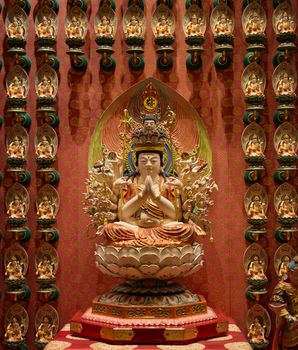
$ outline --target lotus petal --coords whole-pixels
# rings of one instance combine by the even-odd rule
[[[160,265],[160,266],[164,267],[162,266],[179,266],[181,263],[180,256],[175,256],[171,255],[173,256],[166,256],[161,260]]]
[[[140,266],[140,270],[144,275],[148,276],[152,276],[154,275],[159,271],[160,267],[158,265],[154,264],[146,265],[144,264]]]
[[[119,250],[118,255],[119,257],[126,256],[130,256],[128,255],[137,257],[139,256],[139,252],[138,249],[137,249],[133,247],[123,247]]]
[[[181,250],[179,248],[175,247],[168,247],[164,248],[161,252],[161,256],[163,257],[164,256],[180,256],[181,254]]]
[[[105,260],[104,257],[98,254],[96,253],[98,252],[95,252],[95,256],[97,263],[101,264],[105,264]]]
[[[101,255],[104,255],[105,253],[105,247],[101,246],[103,245],[96,244],[96,252]]]
[[[194,253],[194,249],[193,246],[187,245],[189,246],[185,246],[181,248],[181,254],[183,255],[187,253]]]
[[[199,254],[204,254],[204,251],[201,244],[195,244],[193,248],[194,248],[194,251],[196,255]]]
[[[130,267],[126,268],[127,267],[121,267],[119,271],[119,274],[123,277],[130,280],[138,280],[143,278],[143,277],[140,271],[134,268]]]
[[[113,252],[106,252],[105,257],[105,259],[106,263],[110,264],[113,263],[117,264],[119,259],[118,258],[117,254],[116,254]]]
[[[110,271],[107,269],[106,268],[106,267],[100,264],[96,264],[96,265],[99,269],[99,270],[105,274],[115,277],[118,277],[118,274],[115,274]]]
[[[127,255],[129,256],[123,256],[119,257],[119,258],[118,262],[117,262],[119,266],[124,266],[128,267],[129,266],[137,267],[141,264],[140,263],[137,257],[131,255]]]
[[[191,262],[189,263],[185,263],[180,266],[181,271],[182,273],[186,273],[192,269],[193,265],[193,263]]]
[[[193,252],[192,250],[192,252],[188,252],[182,253],[181,258],[181,264],[191,262],[195,259],[195,254]]]
[[[158,264],[160,260],[160,252],[157,248],[153,247],[145,247],[141,249],[140,254],[140,263],[143,264]]]
[[[204,260],[203,258],[204,256],[202,253],[201,255],[197,255],[193,262],[193,265],[202,264],[203,264]]]
[[[106,267],[106,268],[113,273],[118,274],[119,274],[120,270],[120,267],[116,264],[109,264],[104,266]]]
[[[159,256],[160,254],[160,252],[161,248],[153,247],[142,247],[140,250],[140,254],[144,255],[145,254],[148,252],[150,252],[150,254],[153,254]]]
[[[157,278],[164,280],[171,279],[179,276],[181,272],[180,268],[176,266],[167,266],[163,268],[157,273]]]
[[[185,273],[185,276],[188,276],[196,272],[203,267],[201,266],[203,265],[197,264],[199,265],[195,265],[189,272]]]

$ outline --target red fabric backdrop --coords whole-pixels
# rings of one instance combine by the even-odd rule
[[[235,46],[232,66],[226,71],[217,71],[213,65],[214,46],[209,20],[214,1],[203,1],[203,8],[208,20],[202,69],[195,73],[188,72],[185,65],[186,49],[182,27],[182,15],[184,11],[184,1],[175,1],[174,10],[177,22],[173,70],[169,73],[160,73],[156,67],[156,57],[149,19],[155,8],[155,1],[146,1],[147,30],[144,56],[146,69],[140,74],[133,74],[128,68],[122,29],[122,16],[128,1],[116,1],[119,26],[114,47],[117,64],[114,74],[106,76],[99,71],[99,55],[97,54],[93,24],[99,1],[88,1],[89,31],[84,49],[89,61],[88,70],[82,75],[71,72],[64,32],[64,22],[66,15],[66,1],[60,1],[57,55],[60,61],[60,83],[58,95],[58,113],[60,117],[59,134],[60,140],[56,165],[62,177],[58,187],[61,202],[57,223],[61,238],[56,245],[60,258],[57,284],[61,291],[61,296],[54,304],[59,313],[61,326],[68,321],[77,310],[87,308],[95,295],[107,291],[116,281],[98,272],[94,263],[94,239],[87,238],[86,231],[89,220],[82,210],[85,187],[84,182],[87,175],[87,161],[90,138],[102,111],[120,94],[137,82],[152,76],[161,80],[176,90],[198,110],[208,130],[213,151],[213,161],[214,177],[219,187],[219,192],[213,195],[215,204],[210,213],[215,241],[212,245],[205,239],[206,263],[202,271],[184,282],[193,290],[202,292],[207,298],[211,306],[221,309],[233,317],[244,330],[248,304],[245,298],[246,285],[242,256],[247,246],[243,235],[247,224],[242,200],[247,187],[243,179],[243,171],[246,166],[241,148],[242,118],[246,108],[240,82],[246,46],[241,23],[242,1],[234,1],[235,19]],[[273,172],[277,165],[273,143],[274,127],[272,117],[276,107],[271,81],[273,69],[272,59],[277,47],[271,21],[273,9],[272,0],[265,0],[263,5],[267,13],[267,50],[262,57],[262,64],[267,76],[266,101],[261,123],[265,130],[268,144],[266,152],[266,174],[262,181],[268,192],[270,203],[268,213],[269,218],[268,231],[262,243],[269,255],[269,276],[271,290],[277,280],[273,268],[273,256],[278,245],[274,238],[274,229],[277,224],[273,203],[274,184]],[[35,239],[36,229],[35,201],[37,189],[34,138],[37,126],[34,81],[36,70],[36,58],[34,50],[34,33],[33,14],[37,1],[31,0],[30,27],[26,51],[32,62],[27,110],[33,119],[30,131],[30,148],[27,165],[33,178],[28,188],[31,201],[28,224],[32,232],[32,239],[25,245],[30,259],[28,281],[32,294],[29,301],[24,304],[29,312],[30,324],[28,335],[31,342],[34,335],[34,315],[40,304],[36,295],[37,285],[35,281],[34,258],[36,249],[40,243]],[[13,62],[7,53],[4,35],[3,12],[0,24],[1,55],[5,62],[1,72],[0,111],[3,115],[6,94],[5,89],[5,78]],[[0,135],[0,146],[1,150],[0,169],[5,169],[5,131],[3,126]],[[5,232],[4,184],[0,187],[1,199],[1,229]],[[1,268],[3,273],[3,253],[10,244],[10,240],[1,240]],[[0,312],[1,317],[10,304],[6,298],[2,298]],[[1,277],[1,289],[5,288]],[[297,12],[297,3],[292,2]],[[298,180],[297,176],[294,181],[297,186]],[[296,247],[296,239],[291,243]],[[0,335],[4,333],[1,325]]]

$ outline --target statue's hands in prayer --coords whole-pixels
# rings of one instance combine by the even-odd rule
[[[145,183],[145,185],[147,189],[149,196],[152,200],[160,199],[160,194],[159,185],[154,183],[151,176],[148,175],[146,178]]]
[[[150,193],[150,185],[148,184],[149,180],[148,181],[149,176],[147,176],[147,178],[145,180],[144,184],[141,184],[140,187],[140,191],[138,195],[138,198],[142,200],[143,201],[147,199],[149,197]],[[150,178],[151,180],[151,177]]]

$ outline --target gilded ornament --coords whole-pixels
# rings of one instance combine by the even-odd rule
[[[88,63],[87,59],[84,54],[81,48],[85,43],[85,38],[87,34],[88,28],[88,20],[85,12],[79,7],[73,5],[68,12],[64,25],[66,37],[66,43],[69,47],[69,50],[67,52],[70,56],[72,68],[77,71],[82,71],[86,70]]]
[[[254,295],[259,297],[259,296],[268,292],[264,286],[268,281],[268,280],[265,274],[267,269],[268,262],[267,259],[267,255],[264,249],[257,243],[252,243],[246,250],[244,254],[243,261],[247,277],[247,281],[250,285],[249,294]]]
[[[244,9],[242,17],[242,26],[246,36],[246,42],[249,43],[248,51],[252,52],[254,50],[260,51],[265,49],[264,43],[266,39],[265,31],[267,22],[266,19],[266,14],[264,9],[258,1],[255,0],[250,2],[248,6]],[[254,55],[255,58],[255,52]]]
[[[50,164],[55,160],[55,156],[57,151],[58,143],[58,137],[54,129],[51,127],[46,123],[47,124],[43,124],[39,129],[38,127],[37,133],[35,139],[35,149],[37,160],[41,165],[45,162],[46,163],[50,162]]]
[[[48,243],[43,243],[38,249],[36,253],[35,260],[35,265],[37,280],[37,282],[43,285],[49,284],[55,281],[59,262],[59,258],[56,250]]]
[[[261,348],[259,347],[266,348],[269,344],[268,338],[270,334],[271,328],[271,320],[269,315],[267,311],[260,304],[256,304],[248,310],[247,317],[247,328],[248,332],[247,335],[249,342],[253,348]]]
[[[9,308],[5,315],[4,322],[5,333],[4,336],[4,344],[8,346],[15,347],[20,346],[25,343],[25,336],[27,332],[29,323],[29,319],[28,315],[26,311],[23,307],[18,304],[15,304]]]
[[[5,201],[7,216],[8,223],[14,226],[18,226],[22,223],[26,222],[26,216],[29,209],[29,196],[28,192],[25,187],[18,183],[16,183],[10,187],[6,194]]]
[[[35,328],[36,332],[35,337],[35,344],[40,345],[46,346],[45,345],[52,341],[58,330],[59,326],[59,317],[57,311],[51,305],[47,304],[41,307],[37,312],[35,318]]]
[[[290,263],[297,254],[293,247],[288,244],[285,243],[280,246],[276,251],[274,257],[274,263],[275,271],[279,279],[282,280],[286,281],[288,278],[288,270]]]
[[[60,201],[58,191],[52,186],[46,183],[38,192],[36,201],[37,215],[37,219],[39,224],[44,226],[45,225],[49,225],[56,222],[56,216],[58,212],[59,208]]]
[[[8,285],[12,283],[16,284],[20,284],[25,281],[25,276],[27,272],[28,268],[28,256],[25,250],[19,244],[15,243],[6,250],[4,255],[5,275],[5,280]]]
[[[26,41],[28,33],[28,18],[26,13],[21,7],[17,6],[13,6],[7,13],[5,20],[5,28],[7,36],[7,42],[11,47],[9,50],[10,53],[25,55],[25,49]]]

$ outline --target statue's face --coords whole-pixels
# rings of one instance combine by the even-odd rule
[[[136,17],[134,16],[132,16],[131,21],[132,24],[137,24],[137,22],[138,22]]]
[[[259,258],[256,254],[253,258],[254,263],[255,262],[259,262]]]
[[[288,134],[285,134],[282,138],[284,141],[289,142],[290,137],[289,136]]]
[[[286,255],[283,259],[283,260],[285,263],[289,263],[290,262],[290,258],[287,256]]]
[[[145,119],[144,124],[145,129],[150,130],[148,129],[153,129],[155,126],[155,121],[153,120],[146,120]]]
[[[155,153],[141,153],[139,156],[138,162],[140,173],[140,174],[149,175],[158,175],[160,171],[161,166],[161,162],[159,154]]]
[[[106,17],[104,16],[102,19],[102,23],[103,25],[107,25],[108,23],[108,21]]]
[[[46,137],[44,135],[44,138],[43,136],[41,140],[44,145],[48,144],[48,141]]]
[[[198,23],[198,19],[197,19],[196,15],[193,15],[191,18],[191,22],[194,24]]]
[[[252,75],[251,80],[251,82],[256,83],[257,79],[256,75]]]

